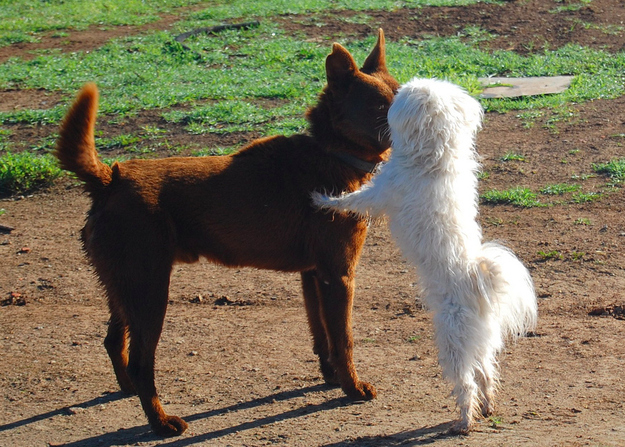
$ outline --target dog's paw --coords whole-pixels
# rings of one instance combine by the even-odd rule
[[[323,194],[316,191],[311,194],[311,198],[313,203],[317,208],[324,209],[329,209],[336,205],[336,199],[332,197]]]
[[[372,384],[365,382],[359,381],[353,389],[345,393],[352,399],[358,401],[362,401],[371,400],[377,397],[377,392],[375,388]]]
[[[487,401],[482,403],[481,406],[481,413],[483,417],[488,417],[492,415],[494,413],[495,407],[494,403],[490,400]]]
[[[184,420],[179,417],[175,416],[170,416],[166,415],[165,417],[161,419],[156,423],[152,423],[152,428],[155,433],[160,436],[165,437],[179,436],[188,428],[188,424]]]
[[[455,423],[448,431],[448,435],[459,436],[464,436],[468,435],[472,427],[472,423],[467,421],[461,420]]]
[[[340,380],[337,372],[335,368],[328,362],[321,362],[320,367],[323,377],[326,384],[332,386],[340,386]]]

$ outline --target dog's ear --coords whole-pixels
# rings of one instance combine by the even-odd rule
[[[356,62],[348,51],[338,43],[334,43],[332,53],[326,57],[326,72],[328,85],[331,89],[340,88],[344,88],[355,76],[358,71],[358,68]]]
[[[366,59],[361,70],[368,74],[378,71],[388,72],[386,65],[385,48],[385,40],[384,33],[382,27],[379,30],[377,43],[369,55]]]

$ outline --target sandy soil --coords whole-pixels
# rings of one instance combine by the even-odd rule
[[[414,283],[417,278],[402,259],[383,222],[372,226],[359,267],[354,315],[355,357],[360,377],[377,385],[379,398],[358,405],[343,397],[341,390],[323,385],[307,328],[298,276],[250,269],[227,269],[204,263],[175,266],[165,327],[157,355],[157,384],[167,411],[184,417],[191,425],[183,437],[162,440],[151,434],[137,398],[120,395],[102,343],[108,317],[102,293],[80,249],[78,237],[89,201],[78,185],[63,180],[50,189],[25,197],[2,198],[0,224],[15,228],[0,235],[0,446],[216,445],[221,446],[412,446],[430,444],[441,446],[625,446],[624,402],[625,332],[625,251],[625,198],[618,188],[598,201],[539,208],[482,205],[480,216],[486,238],[502,240],[516,251],[530,269],[539,295],[540,322],[536,333],[515,343],[501,357],[502,379],[496,414],[468,437],[450,437],[445,434],[458,412],[437,364],[430,316],[421,308]],[[306,18],[281,17],[291,30],[316,35],[369,35],[376,26],[384,26],[388,40],[434,34],[449,35],[468,25],[476,25],[502,36],[488,45],[527,52],[571,42],[623,52],[625,33],[609,34],[600,30],[624,25],[625,1],[596,0],[578,11],[553,14],[547,11],[562,3],[541,0],[515,1],[500,6],[486,5],[370,13],[375,20],[370,26],[349,24],[328,13],[323,28],[306,24]],[[592,174],[592,164],[623,156],[625,125],[625,98],[574,105],[575,119],[548,130],[539,123],[528,129],[515,114],[488,114],[477,144],[489,177],[481,182],[482,191],[519,185],[535,188],[571,180],[572,175]],[[0,104],[31,108],[64,100],[56,92],[0,91]],[[69,33],[73,51],[97,47],[111,37],[148,30],[123,28],[94,33]],[[179,142],[193,138],[150,111],[127,123],[124,134],[149,122],[164,128]],[[57,131],[49,126],[9,126],[15,139],[26,143]],[[40,44],[0,48],[0,58],[29,55],[32,49],[54,47],[56,40],[44,37]],[[586,191],[603,191],[607,178],[597,176],[581,181]],[[501,162],[500,157],[509,151],[526,155],[526,162]],[[231,144],[255,138],[253,133],[220,137]],[[112,136],[116,130],[101,120],[99,129]],[[149,27],[167,29],[171,16]],[[200,144],[225,144],[209,135]]]

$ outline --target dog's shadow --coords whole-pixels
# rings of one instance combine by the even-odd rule
[[[428,445],[450,438],[457,438],[461,439],[462,435],[453,434],[449,431],[455,426],[453,421],[432,426],[428,426],[408,431],[404,431],[389,435],[389,434],[360,437],[354,440],[338,442],[324,445],[323,447],[384,447],[401,446],[406,447]]]
[[[37,422],[45,419],[49,419],[55,416],[72,414],[72,409],[78,408],[85,409],[118,400],[128,397],[128,395],[119,391],[112,393],[108,393],[88,401],[81,403],[67,406],[54,410],[17,421],[1,425],[0,426],[0,433],[6,431]]]
[[[353,404],[351,400],[346,397],[337,398],[315,405],[309,405],[279,414],[254,420],[230,427],[190,437],[178,438],[160,445],[173,446],[183,446],[192,445],[215,439],[234,433],[259,427],[277,422],[307,415],[320,411],[332,409]],[[90,447],[94,445],[101,447],[108,447],[116,445],[132,445],[137,443],[163,440],[151,431],[148,424],[141,426],[119,430],[64,444],[64,447]],[[210,418],[231,412],[241,411],[281,401],[302,397],[309,393],[326,391],[332,387],[325,384],[320,384],[295,390],[284,391],[249,401],[214,410],[183,416],[187,422]],[[119,391],[101,396],[85,402],[68,406],[0,426],[0,432],[11,430],[60,415],[70,415],[73,408],[80,408],[85,409],[125,398],[129,396]]]
[[[353,405],[353,401],[346,397],[332,399],[316,405],[308,405],[278,414],[257,419],[226,428],[192,436],[173,439],[169,442],[160,443],[161,446],[174,447],[182,447],[200,444],[239,432],[273,424],[277,422],[297,418],[318,412]],[[355,441],[343,441],[327,445],[327,447],[350,446],[424,445],[429,444],[446,437],[447,428],[452,427],[450,423],[391,435],[384,435],[361,438]],[[148,424],[141,426],[119,430],[64,444],[64,447],[90,447],[94,445],[101,447],[109,447],[117,445],[131,445],[139,443],[164,440],[154,435]],[[309,393],[325,391],[331,388],[324,383],[295,390],[285,391],[222,408],[184,416],[185,421],[190,422],[205,419],[229,413],[253,408],[281,401],[302,397]],[[119,391],[101,396],[79,404],[68,406],[8,424],[0,425],[0,432],[17,428],[59,415],[70,415],[73,408],[88,408],[129,397]]]

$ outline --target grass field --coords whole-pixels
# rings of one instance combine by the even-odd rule
[[[147,110],[155,110],[169,123],[182,127],[192,135],[255,132],[260,135],[289,134],[305,131],[304,113],[324,85],[324,60],[331,42],[285,31],[272,17],[286,14],[302,14],[301,20],[323,22],[323,13],[329,10],[369,11],[427,6],[465,5],[476,1],[412,0],[391,3],[377,0],[345,1],[306,0],[302,1],[216,2],[209,8],[195,0],[141,1],[102,1],[88,3],[73,1],[57,2],[3,1],[0,10],[0,44],[35,41],[49,34],[63,40],[63,34],[91,27],[103,28],[121,25],[138,25],[158,20],[161,14],[179,14],[169,32],[155,31],[112,40],[91,51],[63,53],[57,49],[42,50],[33,58],[14,57],[0,64],[0,90],[41,90],[59,95],[63,100],[54,107],[42,109],[23,109],[0,112],[0,171],[5,192],[19,192],[47,182],[8,178],[37,172],[38,157],[47,158],[54,145],[54,135],[47,135],[28,147],[9,142],[3,135],[12,132],[5,124],[58,125],[79,85],[94,80],[101,90],[100,115],[109,122],[114,123]],[[555,130],[558,123],[576,119],[570,104],[602,98],[613,98],[624,94],[625,53],[614,53],[573,45],[521,55],[508,50],[488,51],[481,44],[497,37],[471,25],[451,37],[407,38],[388,43],[388,67],[401,83],[415,76],[445,78],[461,85],[476,95],[480,93],[479,76],[538,76],[575,75],[571,86],[564,94],[510,99],[481,100],[485,110],[498,112],[517,111],[529,128],[538,120]],[[125,157],[150,156],[150,146],[168,144],[166,132],[149,126],[140,133],[98,138],[98,148],[118,147],[127,148]],[[197,28],[258,19],[261,26],[209,35],[203,34],[187,39],[183,45],[173,39],[178,33]],[[362,39],[347,36],[343,43],[360,61],[374,42],[374,35]],[[237,148],[199,147],[192,152],[199,155],[231,152]],[[31,151],[36,157],[21,157],[18,162],[12,153]],[[352,15],[349,20],[367,22],[368,14]],[[33,163],[32,167],[10,168],[16,163]],[[184,148],[170,147],[173,154]]]

